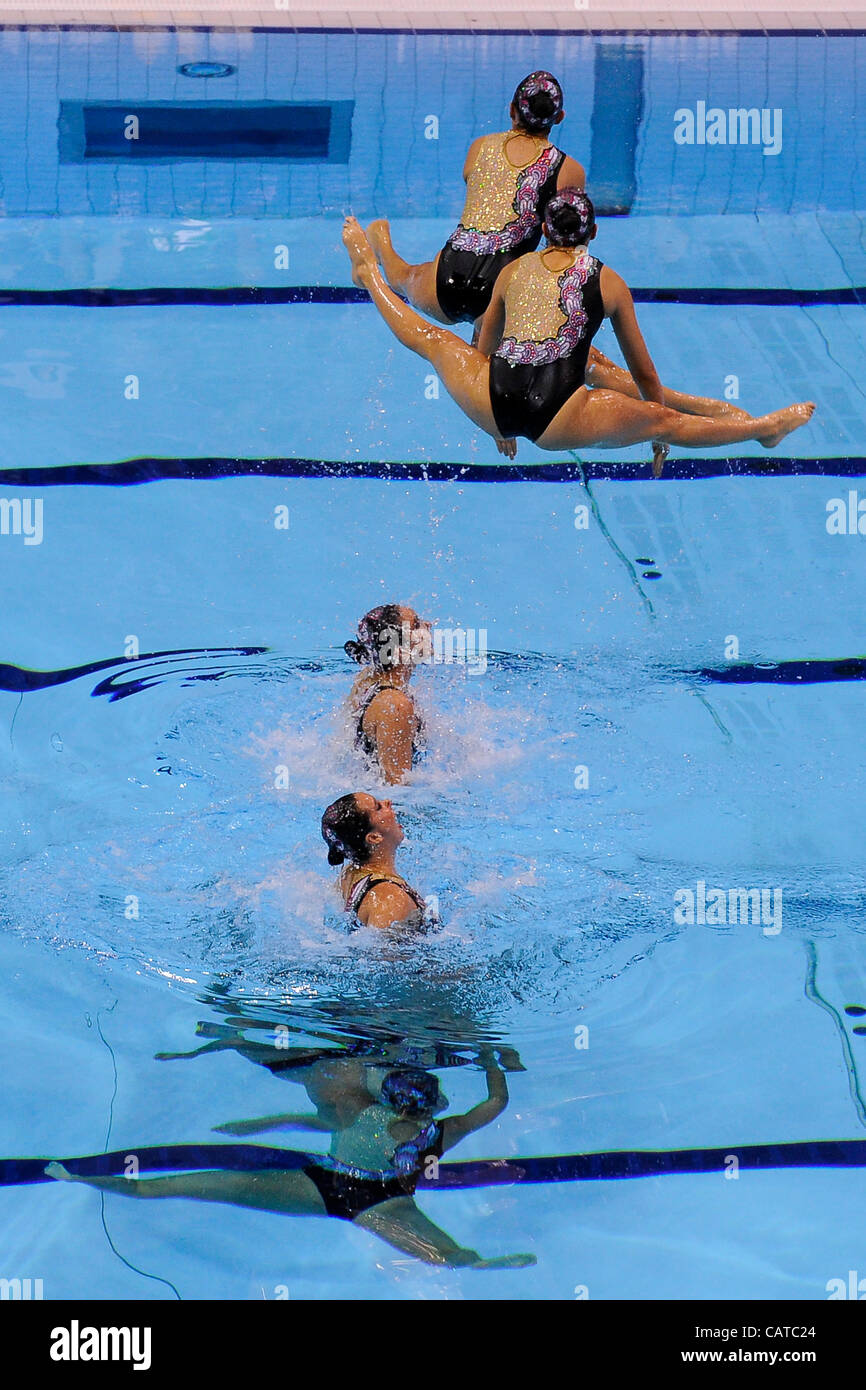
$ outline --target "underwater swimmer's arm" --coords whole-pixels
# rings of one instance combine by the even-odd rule
[[[479,1053],[479,1060],[484,1062],[488,1091],[488,1097],[463,1115],[445,1117],[441,1122],[443,1136],[443,1151],[450,1149],[467,1136],[491,1123],[506,1109],[509,1099],[506,1076],[490,1051]]]
[[[334,1126],[315,1115],[290,1113],[263,1117],[256,1119],[245,1120],[213,1126],[214,1132],[226,1133],[238,1136],[259,1133],[274,1129],[295,1129],[319,1132],[332,1132]]]

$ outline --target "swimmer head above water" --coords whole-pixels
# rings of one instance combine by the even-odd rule
[[[344,650],[357,664],[373,666],[378,672],[401,673],[406,681],[411,677],[414,665],[429,657],[432,646],[430,636],[430,623],[421,619],[414,609],[405,605],[385,604],[371,610],[359,621],[356,639],[351,639],[344,644]]]
[[[345,794],[328,807],[322,816],[321,833],[328,847],[328,862],[334,867],[345,865],[340,876],[340,891],[345,912],[365,926],[383,929],[400,923],[422,928],[433,924],[426,900],[398,873],[395,863],[396,852],[404,838],[404,833],[390,802],[363,792]]]
[[[564,117],[562,88],[556,78],[546,70],[538,70],[528,75],[518,84],[511,102],[510,115],[514,126],[530,134],[546,136],[554,125],[561,123]]]
[[[586,246],[596,236],[597,228],[593,203],[584,191],[576,188],[566,188],[557,192],[548,202],[543,211],[543,232],[551,247],[571,247]]]
[[[382,853],[393,855],[405,837],[390,801],[382,801],[364,792],[345,794],[328,807],[322,818],[322,835],[328,847],[328,863],[336,867],[347,861],[356,867],[364,866],[375,856],[380,857]]]

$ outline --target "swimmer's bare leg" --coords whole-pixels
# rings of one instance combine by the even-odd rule
[[[485,1259],[475,1251],[462,1247],[425,1215],[416,1205],[413,1199],[407,1196],[393,1198],[369,1208],[354,1219],[354,1224],[374,1233],[390,1245],[429,1264],[457,1268],[517,1268],[535,1264],[536,1257],[529,1254],[517,1254]]]
[[[791,431],[808,422],[815,408],[814,402],[801,402],[761,417],[744,419],[723,417],[715,418],[686,414],[652,402],[633,399],[616,391],[596,389],[587,390],[584,386],[571,396],[537,442],[541,448],[551,450],[582,447],[618,448],[653,441],[689,448],[712,447],[754,440],[769,449],[775,447]]]
[[[324,1204],[314,1184],[303,1172],[292,1170],[253,1173],[218,1171],[200,1171],[160,1178],[82,1177],[70,1173],[61,1163],[53,1162],[46,1166],[46,1173],[57,1180],[79,1183],[107,1192],[142,1199],[171,1197],[222,1203],[270,1211],[281,1214],[324,1214]]]
[[[436,277],[439,256],[433,261],[413,265],[398,255],[393,247],[388,220],[377,219],[368,226],[366,235],[383,270],[388,284],[396,293],[405,297],[419,310],[442,323],[452,323],[441,310],[436,293]]]
[[[349,217],[344,222],[343,240],[352,261],[354,283],[366,289],[386,324],[402,344],[430,362],[448,392],[472,422],[496,439],[501,438],[492,413],[489,390],[489,359],[455,334],[428,322],[410,307],[403,303],[384,282],[372,249],[356,219]]]
[[[595,348],[591,346],[586,373],[586,385],[596,389],[612,389],[636,399],[641,399],[639,388],[625,368],[618,365]],[[665,405],[684,413],[709,417],[723,417],[749,419],[754,418],[745,411],[729,402],[690,394],[663,387]]]

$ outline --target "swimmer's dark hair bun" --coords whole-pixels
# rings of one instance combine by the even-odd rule
[[[520,122],[525,129],[532,133],[547,134],[563,107],[563,98],[561,86],[551,73],[544,70],[538,70],[522,80],[515,92],[513,103],[519,115]]]
[[[342,864],[345,860],[345,856],[343,852],[335,846],[330,846],[328,853],[328,864],[335,867]]]
[[[355,640],[351,639],[344,643],[344,650],[351,659],[360,664],[366,660],[367,655],[365,649],[361,643]]]
[[[556,113],[557,108],[551,96],[547,92],[542,91],[532,94],[527,101],[527,105],[534,121],[541,125],[548,125]]]

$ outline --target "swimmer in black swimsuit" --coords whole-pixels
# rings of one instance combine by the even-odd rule
[[[589,254],[588,246],[596,232],[592,203],[579,189],[561,190],[544,211],[547,248],[522,257],[499,276],[476,347],[423,319],[385,285],[372,248],[355,218],[346,218],[342,235],[353,266],[353,281],[367,290],[386,323],[401,343],[430,362],[448,391],[470,420],[500,443],[509,442],[506,429],[527,436],[543,449],[620,448],[649,441],[695,449],[756,440],[769,449],[812,417],[814,402],[799,403],[760,417],[688,414],[670,404],[638,327],[630,291],[620,276]],[[641,400],[613,389],[587,389],[583,379],[590,338],[604,317],[609,317]]]
[[[438,925],[435,912],[395,869],[395,854],[405,836],[389,801],[382,801],[366,793],[344,795],[327,808],[322,818],[322,835],[329,847],[328,862],[335,867],[349,861],[341,874],[340,890],[346,912],[366,926],[383,928],[398,924],[425,927]]]
[[[468,189],[460,223],[434,261],[411,266],[393,250],[388,222],[380,219],[370,225],[367,234],[391,287],[424,313],[444,323],[477,322],[488,307],[496,277],[514,259],[536,248],[541,238],[541,211],[558,187],[584,185],[583,167],[549,142],[550,130],[564,118],[562,89],[556,79],[547,71],[537,71],[524,78],[515,91],[510,108],[511,130],[477,138],[469,148],[462,173]]]
[[[400,783],[421,756],[424,742],[423,722],[407,689],[417,663],[428,658],[431,648],[429,624],[421,620],[412,608],[389,604],[372,609],[359,623],[357,639],[344,643],[345,652],[364,668],[355,679],[349,698],[350,715],[355,728],[355,745],[380,771],[388,784]]]
[[[465,1114],[434,1119],[446,1104],[434,1074],[406,1069],[392,1072],[383,1080],[379,1101],[372,1099],[352,1125],[335,1134],[329,1153],[299,1169],[267,1170],[254,1172],[211,1170],[147,1179],[119,1177],[93,1178],[75,1176],[58,1161],[46,1165],[47,1176],[138,1199],[170,1197],[230,1204],[285,1215],[326,1215],[349,1221],[373,1233],[398,1250],[432,1265],[474,1269],[526,1267],[536,1262],[532,1254],[515,1254],[487,1259],[457,1243],[421,1211],[413,1198],[420,1175],[435,1178],[440,1157],[464,1138],[498,1118],[508,1104],[507,1082],[491,1051],[480,1056],[487,1080],[487,1098]]]

